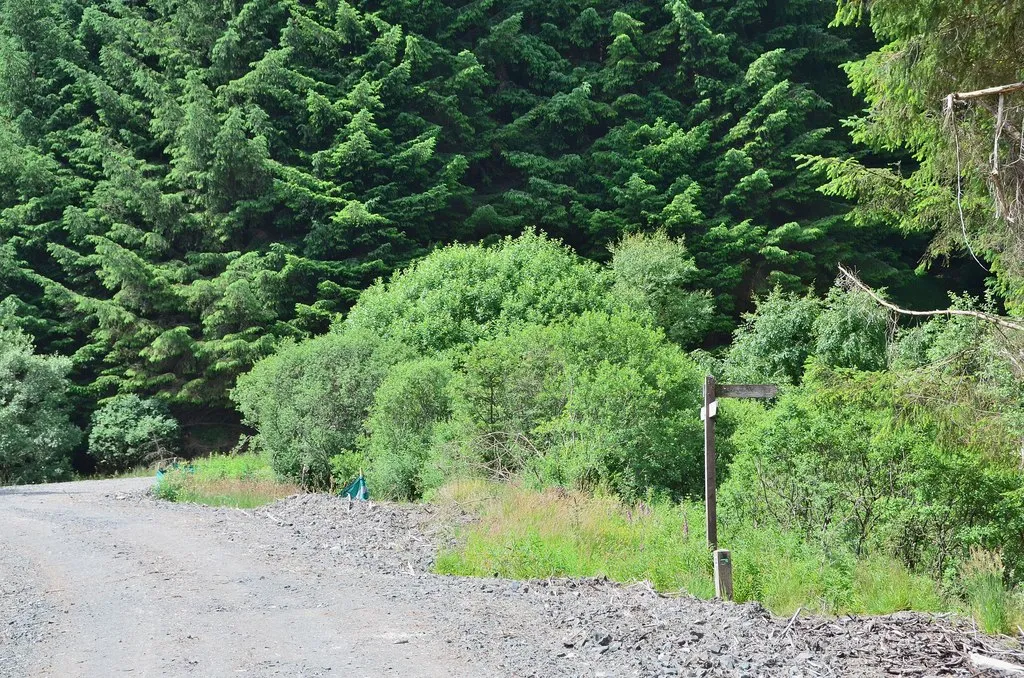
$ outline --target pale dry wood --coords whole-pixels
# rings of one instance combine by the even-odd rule
[[[971,653],[969,656],[971,662],[975,667],[985,670],[995,670],[1010,675],[1024,675],[1024,666],[1019,665],[975,653]]]
[[[946,99],[959,100],[968,100],[991,95],[999,94],[1003,94],[1016,91],[1024,90],[1024,81],[1005,85],[997,86],[971,91],[958,93],[952,93],[947,95]]]
[[[1002,317],[978,311],[957,309],[947,309],[924,311],[916,311],[902,308],[884,299],[875,292],[852,273],[841,265],[838,266],[839,270],[843,277],[856,287],[870,296],[882,306],[892,311],[903,315],[914,316],[961,316],[972,317],[1005,328],[1024,332],[1024,325]]]

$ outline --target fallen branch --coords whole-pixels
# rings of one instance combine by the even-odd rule
[[[972,664],[977,668],[982,670],[989,669],[999,671],[1011,675],[1024,675],[1024,666],[1022,666],[975,653],[971,653],[969,656]]]
[[[1024,332],[1024,325],[999,316],[978,311],[958,309],[946,309],[926,311],[916,311],[902,308],[884,299],[861,281],[852,273],[841,265],[839,265],[839,270],[842,276],[854,286],[866,293],[880,305],[892,311],[903,315],[914,316],[961,316],[972,317],[1005,328]]]
[[[785,636],[790,630],[803,608],[802,606],[797,608],[781,635]]]

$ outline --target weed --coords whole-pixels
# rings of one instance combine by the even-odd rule
[[[441,488],[432,499],[443,507],[455,505],[479,518],[460,532],[456,547],[440,553],[435,567],[439,573],[517,578],[544,578],[554,576],[604,576],[625,583],[647,580],[659,591],[683,591],[707,599],[713,595],[711,561],[703,530],[703,505],[691,503],[677,505],[663,500],[629,505],[609,496],[593,496],[561,490],[534,491],[477,481],[464,481]],[[735,597],[737,601],[757,600],[776,613],[788,615],[801,608],[822,613],[862,612],[883,613],[899,610],[940,610],[943,602],[936,583],[912,573],[891,558],[876,554],[859,561],[851,553],[830,553],[808,544],[793,533],[747,526],[721,525],[721,545],[733,552]]]
[[[203,504],[211,506],[227,506],[239,508],[253,508],[299,492],[295,485],[278,481],[266,460],[258,455],[217,455],[193,461],[188,469],[170,469],[163,474],[155,489],[156,497],[171,501]]]
[[[1011,618],[1015,616],[1015,597],[1012,592],[1008,591],[1004,583],[1004,567],[1000,552],[972,548],[970,557],[963,567],[962,574],[966,593],[971,612],[982,631],[992,634],[1012,632]]]

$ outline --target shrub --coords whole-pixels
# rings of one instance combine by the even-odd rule
[[[708,312],[705,298],[682,289],[694,269],[681,244],[663,236],[626,238],[619,246],[618,292],[613,293],[613,274],[544,236],[529,232],[491,247],[454,245],[437,251],[365,293],[332,335],[285,346],[241,377],[232,395],[248,423],[256,427],[277,471],[311,489],[346,481],[366,463],[375,492],[401,498],[418,496],[454,473],[480,469],[498,476],[529,472],[544,483],[602,484],[640,495],[652,487],[678,493],[695,484],[691,448],[699,441],[691,411],[681,417],[682,402],[695,410],[697,394],[683,396],[696,372],[694,365],[653,326],[663,321],[679,334],[702,325]]]
[[[421,496],[425,491],[440,484],[442,469],[428,467],[427,463],[435,431],[435,425],[450,418],[453,400],[447,389],[454,375],[447,361],[430,358],[399,364],[392,369],[377,391],[366,425],[368,440],[366,445],[367,455],[371,462],[369,477],[370,486],[384,496],[396,499],[409,499]]]
[[[71,361],[64,357],[36,355],[29,337],[16,330],[0,328],[0,485],[23,483],[46,482],[66,479],[71,473],[70,452],[81,440],[81,431],[70,422],[67,375],[71,368]]]
[[[799,383],[803,373],[804,363],[814,350],[814,326],[822,310],[822,301],[810,296],[796,296],[776,289],[763,298],[755,301],[756,307],[754,313],[746,315],[744,324],[737,330],[726,361],[725,372],[729,379],[740,382]]]
[[[652,234],[629,234],[610,248],[613,255],[611,269],[614,280],[613,294],[620,303],[638,313],[650,315],[654,323],[664,330],[668,339],[682,346],[688,346],[701,341],[712,319],[713,305],[709,293],[692,291],[690,287],[694,281],[698,270],[681,239],[673,240],[662,231]]]
[[[481,341],[456,359],[427,358],[394,366],[377,392],[366,427],[367,437],[362,448],[368,456],[374,490],[391,497],[414,498],[458,474],[475,473],[503,481],[519,476],[536,485],[565,485],[583,489],[604,487],[628,497],[642,497],[653,491],[679,496],[698,492],[702,485],[700,424],[696,416],[700,395],[700,372],[693,362],[659,330],[649,327],[630,313],[609,314],[592,312],[555,325],[528,325],[503,336]]]
[[[911,568],[927,568],[938,579],[954,570],[973,546],[1004,546],[1016,569],[1023,564],[1019,538],[1024,532],[1024,514],[1021,510],[1024,478],[1008,455],[1000,459],[978,443],[985,437],[958,430],[953,438],[943,430],[944,416],[933,416],[929,405],[917,402],[899,374],[834,370],[813,363],[801,386],[784,394],[775,407],[750,421],[732,439],[739,451],[722,491],[723,515],[742,523],[773,524],[802,534],[811,541],[833,549],[846,548],[862,553],[873,549],[895,553]]]
[[[358,328],[406,343],[426,355],[501,334],[525,323],[546,323],[567,318],[584,311],[607,308],[610,276],[596,264],[583,259],[558,242],[532,232],[527,232],[518,238],[507,238],[495,246],[471,245],[454,245],[437,250],[405,270],[397,273],[387,282],[379,281],[364,292],[344,322],[344,327]]]
[[[274,355],[259,361],[250,372],[240,377],[231,395],[248,423],[259,430],[258,443],[268,452],[275,472],[309,489],[325,489],[332,485],[332,457],[354,450],[376,390],[392,366],[415,355],[411,350],[395,341],[382,340],[370,330],[351,329],[298,343],[286,344]]]
[[[812,356],[825,366],[880,370],[886,368],[888,315],[867,294],[833,289],[824,301],[811,296],[796,296],[776,289],[756,302],[756,311],[746,316],[744,324],[736,332],[725,363],[725,375],[732,380],[742,382],[767,382],[793,384],[800,383],[806,361]]]
[[[105,473],[115,473],[125,471],[140,465],[173,456],[177,449],[180,432],[178,423],[170,414],[164,404],[154,399],[143,399],[135,395],[119,395],[107,401],[92,415],[89,439],[89,454],[95,458],[98,469]]]
[[[853,368],[869,371],[886,369],[887,361],[887,346],[888,312],[877,304],[870,296],[862,292],[845,292],[833,287],[826,299],[824,311],[814,320],[814,354],[823,363],[834,367]]]
[[[455,408],[468,428],[463,438],[476,463],[498,477],[519,474],[541,485],[564,484],[579,488],[606,487],[627,497],[641,497],[654,490],[679,496],[699,491],[701,435],[696,413],[699,406],[700,374],[695,364],[677,347],[667,341],[661,331],[647,327],[628,314],[587,313],[568,322],[545,327],[531,327],[474,346],[465,362],[463,396]]]

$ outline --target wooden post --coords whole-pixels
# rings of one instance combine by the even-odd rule
[[[714,571],[715,593],[716,597],[725,600],[733,600],[733,585],[731,559],[731,555],[729,550],[720,549],[714,551]]]
[[[707,375],[705,380],[704,391],[704,408],[702,412],[704,423],[705,469],[706,536],[709,548],[713,550],[717,548],[716,474],[715,427],[715,418],[717,407],[715,388],[715,380],[713,376]]]
[[[717,550],[716,462],[715,437],[715,421],[718,406],[717,397],[750,398],[768,399],[773,398],[778,394],[778,389],[775,385],[765,384],[725,384],[717,385],[713,376],[706,375],[704,387],[704,404],[701,411],[701,418],[704,424],[706,532],[708,548],[713,551],[716,596],[731,601],[733,594],[731,559],[729,550]]]

